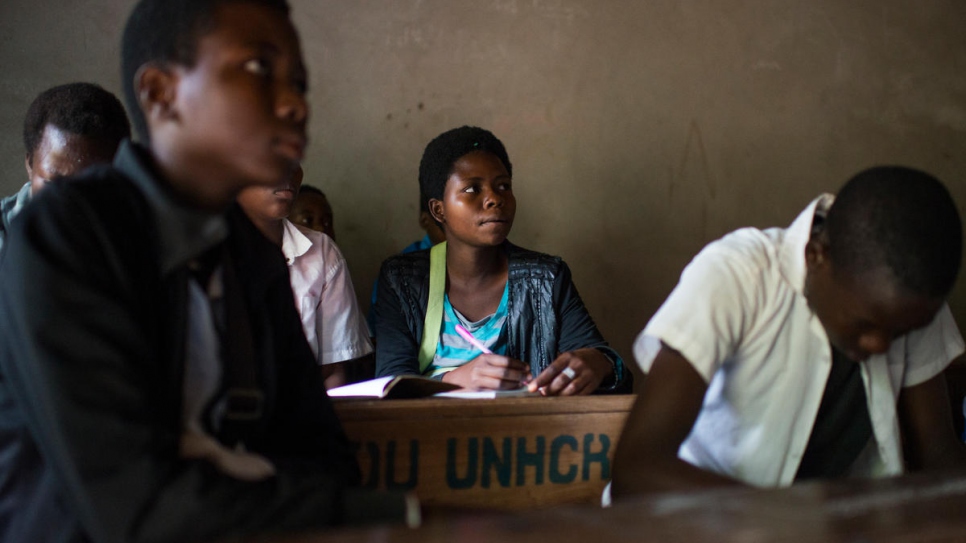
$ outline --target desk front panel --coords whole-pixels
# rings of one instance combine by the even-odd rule
[[[520,398],[488,400],[427,399],[420,400],[336,401],[336,407],[350,441],[358,445],[358,456],[365,487],[375,489],[414,490],[426,506],[434,506],[521,510],[568,503],[597,503],[602,489],[611,476],[611,463],[619,435],[634,398],[630,395],[569,398]]]

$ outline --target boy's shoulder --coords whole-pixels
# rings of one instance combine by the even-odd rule
[[[76,177],[54,181],[37,194],[13,222],[4,246],[4,273],[23,276],[29,276],[40,271],[37,267],[49,266],[58,269],[60,274],[81,282],[130,288],[144,280],[154,281],[157,264],[156,237],[146,199],[124,174],[108,166],[100,166],[86,170]]]
[[[93,221],[97,224],[114,225],[126,225],[131,229],[146,216],[147,202],[143,194],[126,174],[110,165],[99,165],[88,168],[76,176],[55,180],[32,198],[31,205],[24,207],[23,214],[26,221],[40,221],[44,223],[53,223],[63,221],[75,224],[80,229],[85,221]]]
[[[761,229],[750,227],[745,227],[731,232],[720,238],[707,244],[695,257],[693,261],[712,262],[719,263],[729,267],[736,266],[748,269],[763,270],[770,269],[780,266],[785,238],[784,229],[780,228]]]

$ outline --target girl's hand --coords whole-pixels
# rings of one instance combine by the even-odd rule
[[[503,390],[520,388],[526,384],[532,377],[529,366],[524,362],[504,356],[495,354],[481,354],[473,360],[455,369],[444,374],[442,378],[444,382],[453,383],[470,390]]]
[[[531,391],[540,391],[543,395],[552,396],[586,395],[595,391],[606,378],[613,375],[614,365],[602,352],[593,348],[585,348],[560,354],[553,363],[537,376],[528,386]]]

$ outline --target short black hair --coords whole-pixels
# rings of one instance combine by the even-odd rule
[[[121,74],[125,101],[130,111],[134,126],[141,140],[146,142],[150,140],[146,119],[140,108],[134,80],[138,70],[147,63],[175,64],[191,68],[196,62],[198,39],[213,29],[215,10],[219,5],[231,3],[252,3],[278,9],[288,16],[291,8],[286,0],[140,0],[128,18],[123,34],[121,48]]]
[[[443,133],[432,140],[426,147],[420,163],[419,172],[420,200],[420,209],[428,210],[428,200],[433,199],[442,199],[446,182],[452,173],[454,164],[464,155],[477,151],[484,151],[495,155],[506,167],[508,173],[512,178],[512,166],[503,143],[489,131],[482,128],[470,126],[463,126]]]
[[[419,209],[420,213],[425,212],[430,213],[428,206],[428,198],[426,198],[424,194],[420,190],[419,201]]]
[[[899,166],[884,166],[867,169],[854,176],[841,189],[827,215],[826,224],[830,256],[835,269],[857,276],[875,269],[885,269],[891,272],[900,287],[915,294],[935,298],[947,296],[953,287],[961,264],[962,248],[962,225],[956,205],[948,191],[938,179],[922,171]]]
[[[42,92],[35,98],[28,108],[23,127],[23,140],[27,159],[32,160],[33,155],[42,139],[44,130],[47,125],[52,125],[65,132],[105,142],[116,148],[123,139],[131,137],[130,125],[125,110],[116,96],[98,85],[86,82],[74,82],[53,87]]]

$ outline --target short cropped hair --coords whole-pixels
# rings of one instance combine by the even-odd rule
[[[189,68],[194,67],[197,57],[198,40],[213,29],[215,9],[222,4],[235,3],[253,3],[278,9],[288,16],[290,9],[287,0],[140,0],[128,18],[123,34],[121,46],[121,74],[125,100],[138,136],[145,142],[150,141],[146,119],[140,108],[134,78],[142,66],[151,63],[180,65]]]
[[[962,252],[962,226],[959,214],[950,194],[939,180],[924,172],[904,167],[886,166],[868,169],[851,178],[840,191],[828,213],[826,224],[830,255],[834,268],[857,276],[876,269],[889,270],[900,287],[917,295],[936,298],[948,295],[954,284],[960,267]]]
[[[432,140],[425,149],[419,168],[420,208],[428,210],[428,200],[433,199],[442,199],[446,182],[452,173],[454,164],[463,156],[474,151],[484,151],[495,155],[504,165],[512,178],[512,165],[502,142],[489,131],[479,127],[463,126],[443,133]]]
[[[32,161],[33,155],[41,141],[46,126],[51,125],[65,132],[105,142],[116,148],[124,138],[129,138],[131,133],[129,121],[122,105],[115,95],[95,84],[84,82],[74,82],[53,87],[40,93],[29,106],[24,122],[23,131],[23,140],[27,159]]]

